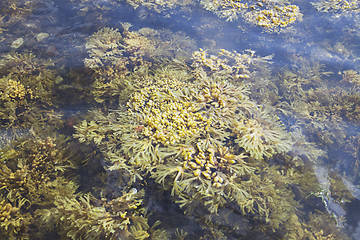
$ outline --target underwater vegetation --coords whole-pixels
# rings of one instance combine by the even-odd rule
[[[114,239],[166,239],[168,235],[165,231],[157,229],[158,223],[148,224],[145,211],[142,207],[144,191],[138,191],[134,188],[111,200],[104,197],[97,199],[90,193],[77,193],[78,186],[74,177],[74,170],[83,159],[78,159],[78,155],[71,147],[71,143],[62,136],[42,138],[36,135],[43,135],[32,132],[33,136],[27,136],[14,141],[0,151],[1,162],[0,183],[0,202],[1,206],[0,217],[0,232],[5,239],[29,239],[31,235],[43,239],[45,235],[55,231],[57,235],[74,239],[86,239],[90,238],[97,239],[103,238]]]
[[[32,132],[30,135],[13,141],[1,149],[0,154],[1,162],[0,183],[0,195],[2,207],[2,218],[0,218],[1,234],[9,239],[28,239],[30,232],[34,231],[33,226],[36,222],[34,211],[46,207],[52,206],[56,194],[65,196],[74,191],[72,190],[75,186],[72,182],[65,179],[66,174],[69,170],[74,168],[74,164],[70,159],[71,155],[66,149],[64,145],[64,139],[49,137],[43,138]]]
[[[203,0],[199,2],[204,6],[204,8],[217,14],[219,17],[224,18],[228,21],[232,21],[236,20],[240,17],[246,21],[252,24],[262,27],[268,31],[278,31],[282,28],[286,27],[292,24],[296,21],[302,21],[302,15],[298,6],[290,4],[286,1],[272,1],[268,0],[256,1],[223,1]]]
[[[172,12],[168,10],[173,10],[177,8],[181,8],[183,10],[190,10],[192,5],[194,5],[194,1],[186,0],[171,0],[167,1],[163,0],[158,1],[154,0],[126,0],[126,4],[127,3],[135,9],[139,8],[139,7],[143,6],[147,8],[152,11],[163,14],[167,12],[168,12],[169,16]]]
[[[20,53],[13,52],[8,54],[4,54],[0,60],[0,91],[1,95],[0,100],[0,118],[1,126],[6,128],[13,127],[28,126],[41,118],[46,111],[50,111],[50,106],[54,105],[54,98],[53,94],[56,76],[55,71],[51,68],[54,63],[50,60],[45,60],[38,57],[34,54],[30,52]]]
[[[83,122],[75,127],[76,131],[74,135],[79,141],[97,145],[109,164],[107,170],[120,172],[122,178],[126,178],[129,186],[150,178],[170,192],[173,200],[183,209],[187,215],[197,216],[197,221],[207,229],[214,223],[211,219],[205,220],[201,215],[220,214],[228,208],[257,223],[257,228],[264,232],[275,232],[285,234],[295,234],[295,228],[287,224],[291,218],[298,220],[297,224],[303,228],[301,221],[296,217],[299,212],[289,183],[300,184],[296,177],[298,171],[303,171],[301,156],[294,156],[296,151],[292,148],[294,138],[286,130],[272,108],[259,105],[249,97],[250,92],[244,82],[233,80],[250,79],[258,65],[267,64],[270,57],[258,57],[252,52],[241,54],[224,50],[219,51],[219,57],[207,54],[201,49],[193,53],[192,62],[188,64],[180,60],[148,70],[144,65],[124,78],[128,89],[122,92],[128,94],[117,109],[91,111]],[[273,158],[284,159],[292,170],[273,167],[269,165]],[[331,233],[325,233],[321,229],[314,233],[309,230],[301,233],[305,240],[305,234],[331,237]],[[303,187],[303,191],[309,193],[317,190],[313,187]]]
[[[3,32],[8,30],[8,27],[12,26],[17,23],[23,20],[26,16],[30,15],[35,6],[37,1],[15,0],[11,0],[7,1],[2,1],[0,4],[0,33],[4,33]]]
[[[358,34],[358,1],[315,1],[311,2],[262,0],[258,1],[189,1],[119,0],[97,1],[84,0],[48,1],[17,1],[0,2],[0,50],[0,174],[0,239],[275,239],[350,239],[345,235],[359,232],[355,207],[359,199],[358,185],[360,180],[359,90],[360,82],[357,52],[358,35],[348,39],[349,33]],[[308,24],[313,16],[302,17],[316,8],[320,13],[313,14],[337,25]],[[334,61],[336,67],[327,64]]]
[[[101,103],[106,99],[115,99],[120,95],[121,91],[125,88],[126,82],[122,80],[127,75],[141,67],[150,67],[156,64],[161,58],[163,62],[171,58],[190,58],[188,51],[194,48],[194,41],[181,32],[172,33],[165,30],[155,30],[148,28],[143,28],[137,31],[130,31],[131,24],[127,23],[122,23],[123,28],[120,34],[119,29],[103,28],[98,31],[89,37],[85,46],[90,56],[84,60],[84,65],[94,71],[94,81],[92,85],[97,90],[93,92],[96,101]]]
[[[61,236],[73,239],[134,239],[138,240],[147,239],[167,239],[167,232],[155,229],[157,224],[151,227],[148,225],[147,220],[141,210],[140,211],[144,191],[139,191],[131,188],[129,192],[124,192],[122,196],[111,200],[105,198],[97,199],[90,194],[78,194],[67,197],[58,195],[54,202],[55,207],[50,209],[46,209],[39,211],[43,222],[48,226],[52,225],[59,229],[57,231]]]
[[[287,152],[291,150],[291,140],[289,136],[287,138],[287,134],[279,119],[275,116],[270,114],[269,109],[260,109],[250,118],[242,118],[235,123],[233,131],[237,134],[237,138],[235,141],[238,145],[246,150],[250,155],[252,157],[259,160],[263,159],[263,156],[270,158],[276,153]]]
[[[335,13],[345,11],[355,11],[359,10],[360,4],[358,1],[338,0],[322,0],[324,1],[312,2],[311,3],[318,11],[322,12],[326,12],[326,13],[330,12]]]
[[[356,153],[356,147],[351,142],[356,138],[357,134],[353,127],[359,124],[359,90],[357,85],[358,79],[358,72],[352,69],[343,71],[342,74],[324,84],[324,79],[330,79],[333,74],[324,70],[324,66],[318,63],[310,63],[302,60],[294,70],[285,70],[279,77],[277,85],[278,90],[282,97],[279,102],[275,104],[283,113],[297,120],[292,128],[300,127],[306,136],[311,136],[308,141],[316,143],[321,149],[327,152],[334,148],[341,148],[348,149],[349,152]],[[357,168],[352,167],[351,171],[356,171],[354,180],[358,178]],[[356,167],[358,160],[355,159],[350,164]],[[343,84],[340,89],[339,83]]]
[[[132,8],[134,12],[139,19],[144,19],[155,14],[162,15],[166,18],[170,18],[171,16],[180,12],[183,14],[187,12],[192,12],[192,8],[197,4],[195,1],[185,0],[167,0],[169,1],[161,0],[160,1],[154,0],[127,0],[123,1],[119,0],[97,1],[96,2],[89,0],[70,0],[73,4],[74,9],[77,9],[78,13],[86,17],[93,16],[99,21],[103,21],[109,18],[109,14],[115,9],[121,9],[118,7],[125,7],[129,9],[128,7]]]
[[[235,51],[231,52],[227,50],[222,49],[215,55],[208,53],[202,49],[198,50],[200,51],[195,51],[192,56],[193,61],[192,66],[196,68],[200,68],[212,74],[223,75],[231,74],[235,79],[246,79],[254,77],[255,72],[259,70],[262,65],[269,64],[272,57],[271,55],[263,57],[260,57],[255,54],[255,51],[247,50],[243,53],[238,53]]]
[[[214,13],[221,18],[225,18],[228,21],[234,21],[240,18],[244,19],[248,23],[262,27],[265,31],[272,32],[278,32],[282,29],[290,26],[297,21],[302,21],[302,14],[298,6],[293,4],[289,1],[272,1],[268,0],[254,1],[225,1],[203,0],[199,1],[179,0],[164,1],[148,0],[130,0],[122,1],[114,0],[94,3],[93,1],[85,0],[77,1],[71,0],[71,2],[80,4],[76,6],[80,14],[87,15],[94,14],[95,18],[99,20],[103,20],[108,17],[106,13],[110,12],[114,8],[121,6],[131,6],[140,19],[145,19],[150,16],[154,15],[154,13],[162,15],[166,18],[170,18],[174,15],[180,13],[185,16],[190,16],[189,13],[199,6]],[[103,13],[96,12],[96,10],[101,10]]]

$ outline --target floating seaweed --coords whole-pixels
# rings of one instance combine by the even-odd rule
[[[235,51],[230,51],[223,49],[216,54],[218,55],[211,55],[202,49],[193,53],[193,62],[192,66],[196,68],[200,67],[209,73],[209,71],[217,75],[224,75],[231,74],[232,77],[236,79],[247,79],[251,77],[260,66],[266,63],[270,63],[272,56],[259,57],[255,55],[255,51],[247,50],[243,53],[238,53]]]
[[[335,13],[333,12],[352,11],[356,11],[359,9],[360,5],[359,6],[360,3],[356,1],[338,0],[321,0],[323,1],[315,2],[311,2],[311,3],[318,11],[323,12],[327,12],[325,13],[331,12]]]
[[[296,21],[302,21],[302,14],[301,14],[298,6],[287,3],[287,1],[276,1],[276,2],[267,0],[259,1],[222,1],[202,0],[201,3],[204,7],[204,8],[217,14],[219,17],[224,18],[228,21],[232,21],[237,20],[239,16],[243,18],[248,22],[259,26],[264,28],[269,31],[279,31],[280,29],[292,24]]]

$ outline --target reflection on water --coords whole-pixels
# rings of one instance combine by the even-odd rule
[[[0,2],[0,135],[0,239],[261,239],[360,239],[359,186],[360,178],[359,161],[360,131],[359,7],[358,1],[321,0],[317,1],[158,1],[111,0],[101,1],[75,0],[50,1],[44,0],[13,0]]]

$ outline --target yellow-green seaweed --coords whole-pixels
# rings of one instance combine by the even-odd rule
[[[224,18],[228,21],[232,21],[236,20],[240,16],[248,22],[265,28],[270,31],[277,31],[281,28],[286,27],[294,22],[298,20],[301,21],[302,19],[302,14],[301,14],[298,6],[290,4],[288,4],[288,1],[276,1],[276,2],[268,0],[254,1],[228,0],[215,1],[213,0],[202,0],[201,3],[204,7],[204,8],[217,14],[219,17]]]
[[[321,0],[323,1],[315,2],[311,2],[311,3],[318,11],[323,12],[327,12],[325,13],[332,12],[351,11],[356,11],[358,10],[360,6],[358,1],[338,0]]]
[[[116,99],[128,83],[122,79],[131,73],[142,67],[150,67],[159,61],[159,57],[164,61],[169,58],[189,58],[187,51],[193,48],[193,41],[181,32],[173,33],[163,30],[158,31],[148,28],[143,28],[137,31],[130,31],[131,24],[127,23],[122,23],[123,29],[121,34],[118,29],[106,28],[101,29],[89,37],[85,47],[88,49],[89,57],[84,60],[85,66],[93,70],[95,80],[92,85],[94,89],[93,93],[97,102],[102,103],[106,99]]]

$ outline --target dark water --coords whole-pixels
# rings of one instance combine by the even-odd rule
[[[356,1],[288,1],[213,1],[213,5],[226,2],[245,3],[253,7],[253,11],[244,8],[234,21],[227,21],[222,12],[231,8],[205,9],[209,1],[82,1],[78,0],[44,1],[39,0],[29,1],[0,1],[0,122],[1,132],[0,239],[270,239],[360,239],[360,169],[360,71],[359,66],[360,54],[359,37],[360,3]],[[234,58],[221,57],[220,50],[252,55],[238,72],[249,77],[234,77],[234,67],[226,76],[219,70],[203,65],[204,73],[236,86],[247,86],[247,95],[257,110],[238,121],[248,126],[247,119],[254,119],[266,129],[288,133],[288,137],[272,143],[268,135],[259,136],[266,149],[263,156],[255,155],[256,150],[235,144],[245,133],[245,127],[238,131],[231,121],[223,120],[229,126],[222,132],[221,143],[234,155],[244,154],[248,157],[244,162],[255,169],[254,173],[242,176],[240,181],[253,182],[252,197],[256,203],[251,211],[244,210],[236,189],[229,193],[218,191],[198,194],[202,185],[186,187],[182,185],[180,193],[171,194],[175,183],[191,177],[207,178],[189,167],[192,172],[177,175],[172,164],[184,160],[185,149],[174,157],[157,157],[160,163],[142,164],[149,154],[140,154],[139,163],[134,163],[141,144],[139,136],[151,123],[140,114],[151,100],[145,100],[131,119],[121,117],[137,100],[131,95],[147,88],[140,84],[143,70],[156,77],[156,71],[167,66],[184,67],[192,77],[186,78],[189,82],[196,78],[196,58],[193,52],[205,50],[205,58],[221,60],[229,67],[238,66]],[[261,27],[247,14],[261,10],[275,11],[284,7],[297,6],[300,12],[288,26]],[[168,144],[158,139],[151,144],[166,153],[179,144],[195,147],[193,155],[201,154],[201,149],[188,139]],[[175,172],[162,181],[157,178],[164,169]],[[211,207],[215,199],[223,199],[216,213]],[[175,90],[175,77],[164,84]],[[261,115],[262,108],[271,109],[268,118]],[[231,118],[236,119],[243,109],[235,105],[237,109]],[[202,111],[206,115],[213,107],[208,106]],[[110,32],[106,39],[100,40],[106,31]],[[276,123],[281,123],[282,130],[275,129]],[[126,167],[116,167],[118,162],[124,163]],[[269,216],[260,212],[263,206],[266,210]]]

